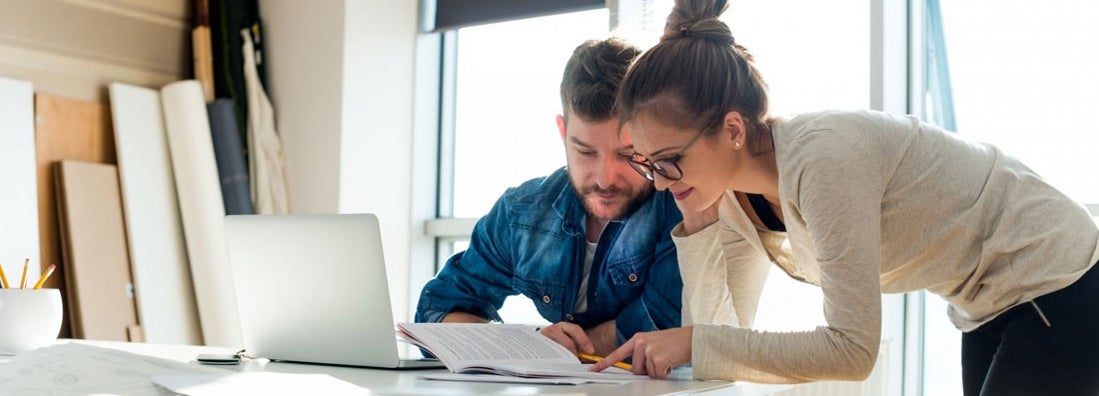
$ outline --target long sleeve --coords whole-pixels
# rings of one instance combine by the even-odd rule
[[[780,192],[798,192],[782,197],[793,250],[803,252],[795,256],[797,266],[803,268],[818,267],[827,325],[805,332],[767,332],[726,325],[696,325],[691,343],[695,378],[738,380],[772,383],[792,383],[822,380],[860,380],[868,376],[875,362],[880,341],[881,314],[880,309],[880,175],[872,164],[862,163],[866,157],[859,149],[830,140],[811,137],[799,142],[813,148],[813,155],[804,155],[797,160],[805,163],[788,164],[801,172],[786,175],[789,188]],[[731,289],[737,288],[735,279],[728,284]]]
[[[723,227],[722,223],[718,222],[690,236],[683,236],[682,225],[678,226],[671,232],[677,248],[680,265],[680,273],[684,283],[683,296],[683,326],[706,323],[750,327],[753,323],[762,290],[771,264],[766,255],[751,245],[747,240]]]
[[[515,294],[510,284],[513,274],[514,259],[510,256],[511,236],[507,223],[506,196],[499,200],[490,213],[478,221],[474,228],[468,249],[451,257],[437,277],[424,286],[417,308],[416,322],[439,322],[449,313],[457,311],[469,313],[491,320],[501,321],[497,311],[507,296]]]

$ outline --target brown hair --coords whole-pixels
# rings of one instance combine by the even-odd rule
[[[736,44],[728,26],[717,18],[729,7],[725,0],[676,0],[665,27],[665,33],[660,42],[641,56],[627,72],[617,98],[617,106],[621,123],[631,120],[642,114],[646,114],[656,121],[671,127],[697,129],[720,126],[726,113],[736,111],[742,115],[749,129],[748,139],[758,140],[758,134],[767,129],[767,86],[753,63],[752,57],[746,48]]]
[[[589,122],[600,122],[609,120],[613,115],[615,97],[629,64],[637,57],[640,51],[622,39],[611,38],[604,40],[588,40],[579,45],[574,51],[567,63],[563,74],[560,90],[564,118],[567,123],[571,114]]]

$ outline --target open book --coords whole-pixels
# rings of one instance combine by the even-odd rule
[[[583,363],[565,347],[542,335],[529,326],[508,324],[430,323],[403,323],[398,325],[398,334],[409,342],[416,345],[433,354],[451,371],[457,373],[485,373],[532,378],[560,377],[617,380],[648,380],[648,376],[636,375],[613,366],[602,372],[588,372],[589,364]]]

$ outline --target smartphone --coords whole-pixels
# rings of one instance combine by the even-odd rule
[[[223,365],[234,365],[240,363],[240,356],[233,354],[199,354],[196,359],[200,364]]]

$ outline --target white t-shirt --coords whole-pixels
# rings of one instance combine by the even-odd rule
[[[582,274],[582,279],[579,287],[578,294],[574,308],[574,312],[579,313],[583,313],[587,311],[587,291],[589,284],[590,275],[595,253],[598,243],[586,242],[586,249]]]

